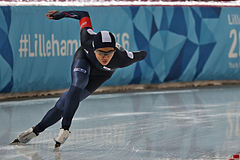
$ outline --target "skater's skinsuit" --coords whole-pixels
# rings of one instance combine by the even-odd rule
[[[62,129],[69,130],[71,123],[73,117],[78,107],[80,102],[91,94],[104,82],[110,78],[116,69],[128,66],[135,62],[139,61],[145,58],[146,54],[146,51],[129,52],[122,48],[120,45],[116,44],[114,56],[109,63],[105,66],[101,65],[97,59],[94,53],[93,42],[93,38],[97,34],[93,32],[91,21],[88,12],[82,11],[66,11],[62,12],[58,12],[53,19],[59,19],[64,17],[73,18],[79,20],[81,29],[80,36],[81,42],[81,46],[75,53],[71,69],[72,82],[70,87],[60,98],[52,109],[50,109],[41,121],[41,122],[34,127],[34,132],[37,134],[43,131],[48,127],[52,125],[58,121],[62,118]]]

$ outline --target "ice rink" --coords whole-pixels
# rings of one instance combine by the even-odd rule
[[[177,159],[182,160],[198,159],[205,160],[209,159],[213,160],[222,159],[227,160],[234,154],[240,151],[240,127],[239,123],[240,105],[240,86],[233,86],[229,87],[219,87],[192,89],[170,90],[113,94],[93,95],[81,103],[75,115],[71,129],[71,134],[69,138],[61,148],[57,151],[53,150],[55,144],[53,139],[58,133],[60,126],[60,122],[54,125],[46,130],[27,145],[13,146],[8,144],[21,132],[35,125],[39,122],[44,115],[56,102],[58,98],[50,98],[18,101],[0,102],[0,159],[3,160],[173,160]]]

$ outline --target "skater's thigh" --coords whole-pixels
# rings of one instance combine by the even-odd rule
[[[87,86],[89,80],[90,70],[90,65],[88,61],[84,59],[76,59],[78,60],[74,60],[71,70],[72,80],[72,86],[83,89]]]
[[[61,111],[64,111],[64,105],[66,96],[68,92],[67,90],[66,92],[62,94],[62,95],[56,103],[54,107],[55,107]]]

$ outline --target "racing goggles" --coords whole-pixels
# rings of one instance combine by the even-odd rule
[[[114,54],[116,50],[111,50],[106,52],[106,51],[99,50],[95,50],[95,52],[99,55],[103,56],[103,55],[107,56],[106,55]]]

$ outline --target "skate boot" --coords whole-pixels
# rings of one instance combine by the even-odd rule
[[[70,132],[71,133],[69,130],[65,130],[61,128],[58,135],[54,140],[56,142],[55,147],[55,148],[59,148],[61,145],[62,144],[66,141],[69,136]]]
[[[17,138],[10,144],[19,144],[23,143],[23,144],[27,143],[33,138],[39,135],[33,132],[33,128],[34,127],[30,128],[19,135],[18,138]]]

